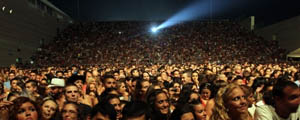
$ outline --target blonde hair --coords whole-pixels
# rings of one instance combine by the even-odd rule
[[[211,115],[211,120],[229,120],[231,119],[228,114],[228,110],[227,110],[225,105],[231,92],[236,88],[240,88],[240,86],[236,84],[232,83],[224,87],[219,89],[215,98],[215,106],[213,110],[212,117]]]

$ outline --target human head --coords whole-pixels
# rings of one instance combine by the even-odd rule
[[[290,114],[291,113],[296,112],[300,103],[300,88],[294,83],[290,81],[279,81],[281,82],[277,82],[274,87],[272,92],[275,104],[275,109],[279,111],[285,111],[285,112]]]
[[[62,109],[62,120],[82,120],[81,112],[79,108],[79,105],[77,103],[73,102],[69,102],[65,103]]]
[[[209,100],[211,97],[212,91],[213,93],[212,84],[207,82],[206,83],[202,83],[200,86],[200,90],[199,90],[201,98],[201,99],[205,100]]]
[[[170,105],[169,100],[167,93],[166,93],[163,91],[159,89],[157,90],[153,90],[155,91],[151,92],[147,98],[147,102],[150,106],[151,111],[155,113],[166,115],[168,115],[170,113],[169,109]]]
[[[67,101],[73,102],[77,102],[80,95],[79,90],[77,86],[73,84],[70,84],[66,86],[65,89],[64,93]]]
[[[33,120],[39,120],[41,118],[40,109],[39,111],[39,106],[33,101],[26,97],[18,97],[17,99],[13,100],[13,105],[10,113],[9,114],[9,119],[14,120],[24,120],[28,118],[31,118]]]
[[[28,80],[27,82],[26,80],[25,86],[27,91],[32,93],[37,91],[37,82],[34,80]]]
[[[133,101],[128,103],[127,103],[123,109],[123,116],[124,114],[123,119],[126,120],[148,120],[147,115],[146,117],[147,109],[148,108],[144,107],[148,105],[144,102],[140,101]]]
[[[41,113],[43,120],[49,120],[54,119],[56,115],[58,112],[58,105],[55,100],[51,99],[46,99],[42,101],[41,106]]]
[[[119,96],[112,94],[107,94],[109,95],[103,97],[105,97],[103,100],[103,102],[107,104],[110,104],[114,107],[114,111],[115,110],[117,114],[117,118],[119,119],[122,118],[122,111],[121,102],[119,98]]]
[[[192,106],[194,114],[195,114],[195,119],[200,120],[207,120],[207,115],[206,110],[203,104],[201,104],[200,100],[195,100],[191,102],[190,105]]]
[[[116,81],[114,77],[110,75],[107,75],[103,76],[103,83],[106,89],[107,88],[115,88],[116,86]]]
[[[186,105],[181,106],[183,107],[177,108],[172,112],[170,119],[173,120],[195,120],[195,116],[193,112],[193,108],[188,104],[184,104]]]
[[[224,87],[219,89],[219,90],[215,98],[215,107],[213,111],[212,118],[212,120],[223,120],[236,118],[240,117],[244,114],[248,114],[248,107],[244,92],[243,91],[240,87],[240,86],[233,83],[231,83]]]
[[[188,70],[184,72],[183,71],[182,78],[182,83],[185,84],[193,82],[192,81],[192,72]]]
[[[114,107],[110,104],[106,104],[103,102],[101,102],[99,103],[93,107],[92,111],[91,109],[91,115],[90,113],[91,119],[92,120],[100,120],[98,119],[105,120],[115,120],[116,118],[116,114],[117,114],[115,110],[114,111]]]

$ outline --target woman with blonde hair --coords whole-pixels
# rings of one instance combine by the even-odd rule
[[[215,106],[213,110],[213,113],[210,120],[252,120],[252,118],[248,111],[248,104],[244,93],[240,86],[232,83],[219,90],[215,98]]]

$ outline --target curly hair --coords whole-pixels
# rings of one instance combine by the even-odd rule
[[[10,120],[17,120],[17,118],[16,117],[20,108],[23,104],[28,102],[32,104],[35,108],[37,112],[38,116],[38,118],[39,120],[41,119],[41,115],[40,108],[36,103],[27,97],[20,97],[14,100],[13,101],[14,104],[13,105],[10,110],[9,117]]]
[[[211,120],[229,120],[231,119],[228,114],[228,110],[227,110],[225,105],[231,92],[235,89],[238,88],[240,88],[240,86],[236,84],[232,83],[218,90],[217,95],[215,97],[215,108],[213,109],[213,113],[211,117]]]

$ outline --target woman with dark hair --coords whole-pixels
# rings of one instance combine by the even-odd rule
[[[177,102],[176,108],[180,108],[185,104],[189,103],[195,100],[201,101],[200,100],[200,96],[197,92],[189,90],[182,90],[180,94],[180,96]]]
[[[146,93],[150,85],[150,82],[147,80],[140,80],[142,81],[137,81],[135,90],[133,98],[133,100],[138,101],[146,101]]]
[[[56,115],[58,112],[58,105],[55,100],[51,99],[46,99],[42,101],[41,106],[42,120],[55,120]]]
[[[161,90],[153,90],[155,91],[151,92],[147,98],[147,103],[149,106],[149,115],[151,119],[152,120],[168,120],[170,113],[170,106],[169,99],[167,93]]]
[[[62,109],[62,120],[81,120],[83,119],[81,113],[80,109],[78,104],[74,102],[69,102],[65,103]]]
[[[190,105],[192,106],[194,114],[195,114],[195,119],[200,120],[207,120],[208,118],[205,108],[201,103],[199,100],[195,100],[191,102]]]
[[[20,97],[16,99],[12,102],[14,103],[10,111],[9,115],[9,119],[12,120],[25,120],[29,119],[34,120],[40,120],[41,118],[40,109],[39,111],[39,106],[33,101],[26,97]]]
[[[207,102],[211,99],[211,95],[213,91],[211,83],[205,82],[207,83],[202,83],[200,86],[200,90],[199,91],[200,95],[200,99],[203,105],[206,107]]]
[[[171,115],[170,120],[195,120],[196,117],[195,116],[193,112],[193,108],[188,104],[183,105],[182,107],[178,108],[177,107]]]

